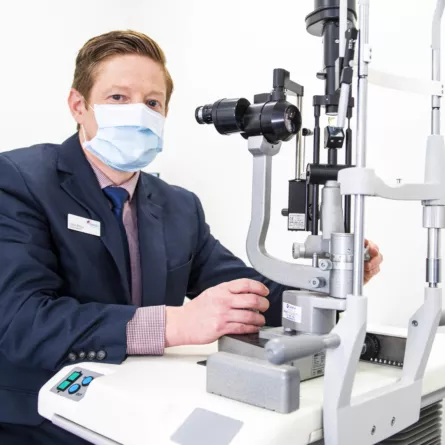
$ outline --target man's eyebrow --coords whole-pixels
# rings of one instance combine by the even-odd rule
[[[106,93],[104,94],[110,94],[111,92],[118,91],[123,91],[127,92],[131,91],[131,88],[127,86],[115,84],[114,84],[104,92]],[[156,96],[161,98],[165,98],[165,93],[160,90],[150,90],[149,92],[145,94],[146,97],[151,96]]]
[[[148,96],[152,96],[165,97],[165,92],[164,92],[157,90],[151,90],[150,92],[145,95]]]
[[[115,90],[122,91],[130,91],[130,88],[126,86],[122,85],[113,84],[112,86],[105,91],[105,94],[109,94],[111,92]]]

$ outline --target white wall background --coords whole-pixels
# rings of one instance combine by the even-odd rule
[[[76,129],[66,105],[76,53],[89,37],[114,29],[137,29],[155,38],[165,50],[176,85],[166,131],[165,150],[149,170],[160,170],[164,179],[196,192],[203,202],[214,235],[236,254],[246,260],[245,239],[250,218],[251,176],[251,157],[242,138],[237,135],[222,137],[210,126],[199,126],[194,119],[195,107],[225,97],[245,97],[252,101],[254,94],[268,91],[271,87],[272,70],[280,66],[290,71],[293,79],[305,86],[304,125],[313,127],[311,99],[314,94],[323,94],[323,83],[314,77],[322,65],[322,41],[306,33],[304,18],[313,8],[313,1],[276,0],[272,3],[266,0],[244,1],[165,0],[161,2],[137,0],[79,0],[73,5],[54,0],[0,2],[2,55],[0,116],[2,124],[0,151],[41,142],[61,142]],[[381,274],[365,289],[370,298],[370,318],[371,322],[404,325],[409,315],[422,300],[427,233],[421,228],[421,206],[413,204],[368,200],[366,215],[366,235],[380,246],[385,258]],[[370,107],[368,164],[386,180],[422,180],[426,136],[429,130],[429,98],[370,87]],[[372,0],[370,39],[374,50],[373,68],[428,79],[430,71],[430,24],[435,0],[425,0],[420,4],[414,0]],[[268,247],[272,254],[291,261],[291,242],[304,239],[304,234],[289,233],[280,211],[287,203],[287,184],[294,174],[294,142],[285,145],[274,163],[272,219]]]
[[[78,0],[74,2],[51,0],[16,0],[12,2],[0,2],[0,43],[2,59],[0,74],[1,95],[0,108],[1,130],[0,151],[42,142],[60,142],[74,132],[75,126],[69,113],[66,101],[72,78],[76,53],[88,38],[110,30],[132,28],[146,33],[157,40],[165,50],[176,86],[167,126],[165,150],[149,170],[160,171],[167,182],[181,185],[197,193],[203,202],[214,235],[236,254],[245,259],[245,239],[250,218],[251,176],[251,156],[240,136],[222,137],[211,127],[198,126],[194,119],[195,107],[225,97],[245,97],[251,100],[254,94],[268,91],[271,86],[272,69],[281,67],[290,71],[294,80],[306,87],[304,125],[313,127],[311,96],[323,93],[323,83],[314,77],[322,65],[322,42],[305,31],[304,16],[312,11],[313,0],[244,0],[205,1],[201,0]],[[426,233],[421,227],[421,205],[368,200],[366,215],[366,235],[378,244],[386,258],[381,273],[365,290],[370,297],[370,321],[403,326],[422,299],[426,250]],[[429,99],[370,87],[368,163],[387,181],[404,180],[422,180],[426,136],[429,131]],[[430,25],[435,0],[372,0],[370,40],[373,46],[374,68],[415,77],[428,78],[430,71]],[[297,236],[286,231],[286,220],[279,213],[287,203],[287,182],[293,177],[294,143],[287,143],[275,161],[272,218],[268,247],[272,254],[291,261],[291,247]]]

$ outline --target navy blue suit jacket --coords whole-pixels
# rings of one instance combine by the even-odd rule
[[[72,363],[68,355],[102,351],[106,353],[104,362],[119,364],[126,358],[126,326],[137,308],[130,303],[130,294],[125,273],[124,254],[116,221],[75,134],[61,145],[43,144],[0,154],[0,422],[38,425],[43,419],[37,414],[37,395],[41,386],[62,367]],[[209,287],[238,278],[250,278],[262,281],[270,288],[271,306],[265,315],[268,325],[280,325],[282,287],[267,280],[234,256],[211,235],[199,200],[193,193],[167,184],[156,177],[142,173],[136,191],[142,276],[142,306],[161,305],[178,306],[183,304],[184,296],[194,298]],[[101,237],[67,229],[68,213],[101,222]]]

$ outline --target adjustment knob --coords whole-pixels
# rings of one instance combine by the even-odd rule
[[[294,259],[304,258],[305,257],[306,249],[305,244],[299,243],[297,242],[293,244],[292,250],[292,254]]]
[[[326,80],[327,76],[326,72],[325,71],[321,71],[316,74],[316,78],[320,80]]]
[[[374,359],[379,355],[380,351],[380,343],[378,339],[375,335],[371,334],[367,334],[365,338],[365,340],[364,344],[362,348],[361,359],[365,360],[369,360]]]

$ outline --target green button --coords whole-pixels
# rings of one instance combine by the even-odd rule
[[[70,382],[75,382],[82,374],[79,372],[74,372],[66,379]]]
[[[57,387],[57,390],[61,391],[65,391],[71,384],[71,382],[67,380],[63,382]]]

